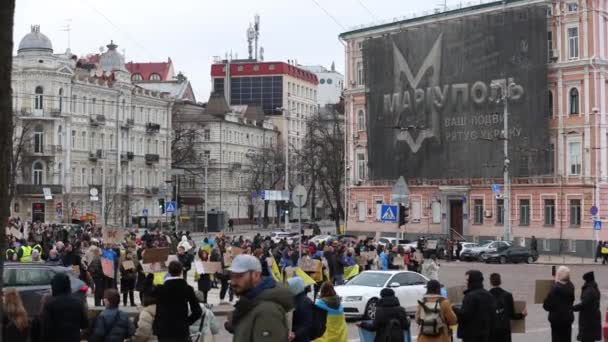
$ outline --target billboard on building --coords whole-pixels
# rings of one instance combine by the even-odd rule
[[[504,162],[503,143],[506,138],[509,143],[510,174],[515,177],[548,174],[552,161],[548,134],[547,39],[546,12],[544,7],[527,6],[482,14],[464,14],[455,19],[431,21],[410,27],[404,27],[400,32],[369,39],[363,44],[363,53],[367,101],[368,165],[371,179],[424,178],[448,178],[497,177],[502,175]],[[504,95],[506,93],[509,117],[507,133],[503,134]]]

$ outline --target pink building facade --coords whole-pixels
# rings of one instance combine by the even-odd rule
[[[608,147],[606,87],[606,72],[608,68],[608,0],[512,0],[495,2],[343,33],[341,37],[345,45],[346,85],[345,96],[346,106],[347,224],[347,233],[393,235],[402,232],[409,238],[420,236],[463,236],[471,240],[497,239],[503,235],[503,220],[510,219],[514,241],[527,245],[533,235],[538,239],[539,253],[565,253],[588,256],[595,250],[595,240],[608,240],[607,226],[598,231],[594,229],[594,220],[608,221]],[[549,111],[545,113],[550,135],[550,143],[546,150],[551,161],[551,174],[547,176],[521,177],[511,178],[510,212],[503,215],[505,199],[497,199],[491,188],[492,183],[503,185],[503,178],[449,179],[422,180],[418,179],[407,179],[410,191],[409,221],[405,227],[382,223],[379,216],[380,204],[390,203],[391,188],[397,179],[373,180],[368,179],[367,159],[366,92],[362,47],[364,39],[397,32],[402,28],[501,10],[505,8],[547,4],[548,91]],[[590,212],[593,205],[599,209],[596,218]]]

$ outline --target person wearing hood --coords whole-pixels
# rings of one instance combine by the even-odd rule
[[[185,235],[184,234],[181,238],[181,240],[178,245],[177,247],[183,247],[186,253],[187,252],[192,248],[192,247],[188,240],[188,237]]]
[[[224,328],[233,334],[233,342],[282,341],[288,341],[290,330],[286,314],[294,308],[293,294],[286,288],[276,283],[273,277],[262,277],[261,263],[258,259],[250,255],[242,254],[235,257],[230,268],[232,286],[236,294],[240,297],[234,308],[232,319],[225,322]]]
[[[581,303],[574,305],[573,310],[579,313],[579,330],[577,340],[583,342],[590,342],[602,340],[602,328],[600,306],[600,293],[593,272],[588,272],[583,275],[584,283],[581,294]]]
[[[543,309],[549,313],[548,317],[551,327],[552,342],[571,341],[572,325],[574,321],[573,304],[575,297],[573,284],[570,281],[570,271],[566,266],[561,266],[557,269],[555,282],[549,293],[543,303]]]
[[[289,279],[288,282],[288,287],[295,297],[295,308],[293,316],[292,330],[290,336],[292,342],[308,342],[312,341],[311,334],[313,330],[312,324],[313,320],[313,301],[307,296],[307,292],[304,281],[302,278],[296,276]]]
[[[457,317],[458,323],[457,336],[464,342],[489,342],[490,334],[493,327],[496,308],[494,297],[483,287],[483,274],[477,270],[470,270],[465,273],[465,277],[467,284],[467,288],[464,292],[463,302],[461,308],[452,307]]]
[[[59,273],[55,275],[51,281],[52,296],[47,302],[43,310],[43,330],[41,340],[47,342],[79,342],[81,337],[80,330],[88,328],[88,318],[86,306],[79,298],[71,295],[70,279],[67,274]]]
[[[383,288],[380,293],[381,299],[377,302],[376,313],[373,322],[365,321],[360,323],[359,326],[364,329],[376,332],[374,342],[392,342],[403,341],[404,330],[409,330],[410,324],[406,311],[400,304],[399,300],[395,295],[394,290],[389,288]]]
[[[315,342],[347,342],[347,327],[343,308],[341,304],[341,299],[336,293],[333,284],[330,282],[326,282],[321,286],[320,293],[320,298],[315,301],[313,312],[313,326],[321,326],[324,322],[325,328],[324,333],[319,337],[313,340]]]

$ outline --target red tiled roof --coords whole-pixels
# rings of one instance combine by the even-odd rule
[[[128,71],[132,74],[140,74],[144,81],[150,80],[150,75],[155,73],[160,75],[161,81],[170,80],[171,76],[169,72],[171,68],[172,62],[169,57],[167,62],[156,62],[142,63],[130,62],[125,65]]]

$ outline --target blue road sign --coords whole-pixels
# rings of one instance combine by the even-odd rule
[[[599,220],[595,220],[594,223],[594,230],[598,230],[597,231],[601,230],[602,223],[603,222]]]
[[[386,222],[397,222],[398,206],[394,205],[390,205],[384,204],[381,207],[381,221]]]
[[[165,209],[166,213],[175,213],[176,209],[176,202],[174,201],[167,201],[165,204]]]
[[[498,184],[492,184],[491,188],[494,193],[500,193],[500,185]]]
[[[598,210],[597,206],[593,205],[590,210],[591,215],[593,216],[597,215],[598,211]]]
[[[147,217],[149,213],[148,209],[146,208],[145,207],[142,211],[142,215],[145,217]]]

